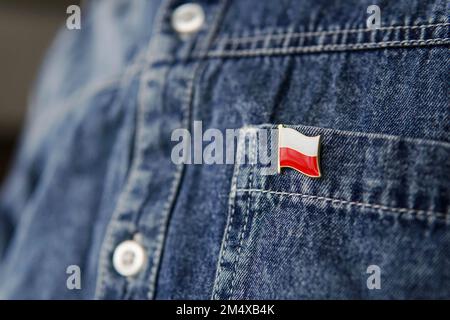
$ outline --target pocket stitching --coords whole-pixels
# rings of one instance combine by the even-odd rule
[[[440,220],[444,222],[448,225],[450,224],[450,217],[446,214],[441,212],[437,212],[428,210],[421,210],[408,208],[404,208],[392,207],[381,205],[355,201],[351,201],[327,197],[304,194],[278,191],[259,189],[244,188],[240,188],[235,191],[240,192],[246,192],[250,193],[255,192],[298,197],[309,200],[317,200],[331,203],[332,204],[336,204],[347,205],[355,207],[366,208],[382,211],[396,213],[395,216],[398,216],[401,214],[410,213],[414,213],[417,218],[424,218]],[[402,215],[400,217],[404,216]]]
[[[234,269],[232,275],[231,287],[230,292],[230,299],[233,293],[236,278],[236,274],[240,258],[241,251],[243,244],[245,232],[246,232],[249,219],[250,206],[251,200],[251,194],[249,194],[249,199],[247,199],[247,207],[245,211],[245,214],[244,223],[240,231],[239,239],[239,243],[236,257],[234,263]],[[252,186],[253,172],[251,169],[249,176],[248,181],[249,179],[249,187],[251,190]]]
[[[370,42],[350,44],[336,44],[324,45],[302,46],[275,48],[248,49],[236,50],[213,50],[203,55],[209,58],[220,58],[222,57],[227,58],[238,57],[261,56],[288,55],[306,53],[329,52],[335,52],[357,50],[380,49],[398,47],[420,47],[438,45],[444,45],[450,43],[450,38],[434,38],[436,39],[420,40],[386,41],[382,42]]]
[[[432,24],[412,25],[390,26],[376,28],[378,29],[366,28],[342,29],[318,31],[294,32],[285,32],[273,34],[267,33],[258,33],[251,36],[236,37],[232,37],[232,35],[222,35],[221,38],[217,39],[216,42],[235,43],[240,44],[250,42],[252,43],[257,41],[272,40],[283,40],[286,38],[317,37],[332,35],[354,33],[368,32],[373,33],[376,29],[377,32],[384,31],[410,30],[419,29],[437,28],[442,27],[449,26],[450,23],[441,23]]]
[[[234,221],[235,209],[236,205],[237,185],[237,179],[239,175],[240,171],[240,167],[238,164],[234,169],[231,185],[231,189],[230,194],[228,208],[229,206],[228,215],[229,219],[228,219],[225,233],[223,242],[220,250],[217,269],[217,273],[215,277],[215,282],[213,287],[213,291],[212,298],[218,300],[220,299],[219,294],[220,281],[220,277],[222,274],[223,265],[225,257],[225,253],[227,250],[232,226]],[[242,153],[242,149],[238,149],[237,152],[236,157],[240,157]]]

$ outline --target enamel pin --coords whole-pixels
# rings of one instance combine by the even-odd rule
[[[283,127],[283,125],[278,125],[278,173],[280,173],[283,167],[291,168],[309,177],[317,178],[321,177],[321,174],[319,162],[319,158],[320,136],[308,137],[293,129]]]

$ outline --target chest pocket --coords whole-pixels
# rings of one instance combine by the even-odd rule
[[[316,298],[448,298],[450,294],[450,254],[448,250],[450,244],[449,219],[450,144],[443,142],[303,126],[290,126],[308,136],[321,135],[321,156],[322,178],[313,179],[288,168],[283,169],[280,174],[264,175],[262,165],[256,164],[235,166],[229,202],[227,225],[224,234],[214,289],[214,299],[293,299]],[[238,151],[242,153],[246,142],[240,141]],[[270,125],[257,128],[275,128]]]

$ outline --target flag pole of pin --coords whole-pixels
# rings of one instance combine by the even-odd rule
[[[291,128],[285,128],[281,123],[278,127],[278,173],[281,173],[281,168],[291,168],[309,177],[317,178],[321,177],[321,173],[320,169],[319,160],[320,135],[312,137],[306,136],[299,132]]]

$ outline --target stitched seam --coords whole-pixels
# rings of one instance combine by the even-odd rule
[[[96,272],[96,279],[95,298],[98,299],[104,296],[106,288],[106,280],[108,269],[109,262],[108,257],[111,249],[114,245],[113,236],[117,227],[117,219],[120,214],[121,210],[120,209],[126,199],[122,197],[118,199],[117,204],[110,221],[109,221],[102,244],[100,249],[98,266]],[[125,72],[124,77],[120,82],[120,87],[126,87],[125,84],[133,79],[135,74],[133,66],[131,71]],[[128,194],[130,186],[129,181],[124,189],[124,193]],[[123,99],[123,97],[118,97],[118,100]],[[130,175],[130,181],[133,180]],[[139,113],[139,110],[135,111]]]
[[[121,208],[124,201],[126,202],[132,187],[136,180],[133,176],[137,173],[136,166],[138,165],[139,153],[138,149],[140,136],[139,132],[142,127],[142,115],[144,112],[141,95],[143,91],[139,88],[138,96],[139,102],[136,112],[136,128],[134,145],[133,160],[131,165],[130,172],[124,187],[123,191],[120,196],[116,207],[108,224],[102,244],[100,248],[99,261],[97,272],[95,295],[96,299],[104,298],[106,287],[106,277],[107,275],[109,262],[108,257],[114,245],[114,235],[116,231],[117,225],[116,223],[122,211]],[[161,19],[155,22],[156,29],[152,34],[156,34],[156,30],[160,30],[163,20]],[[148,50],[149,52],[153,45],[153,41],[151,41],[146,49],[145,56],[149,55]],[[140,84],[142,85],[145,76],[145,72],[140,73]],[[161,6],[159,10],[165,11],[168,7]],[[167,6],[171,1],[166,1]],[[140,54],[136,56],[140,58]]]
[[[156,239],[154,254],[152,258],[152,264],[149,276],[149,286],[147,295],[148,299],[154,299],[154,297],[156,286],[156,280],[159,263],[164,244],[165,232],[169,217],[173,201],[175,201],[176,194],[184,168],[182,164],[178,166],[177,164],[173,177],[167,200],[164,204],[161,216],[158,220],[158,235]],[[191,98],[193,91],[193,85],[196,75],[196,71],[198,68],[198,64],[197,64],[193,73],[188,83],[181,107],[182,108],[183,118],[182,122],[184,128],[187,128],[190,115],[190,110]]]
[[[244,224],[240,232],[239,239],[239,243],[237,253],[234,264],[234,270],[233,268],[231,287],[229,296],[229,300],[231,300],[233,294],[236,277],[237,270],[240,259],[241,252],[243,244],[245,233],[246,232],[249,219],[249,215],[251,199],[251,194],[249,194],[249,199],[247,199],[247,205],[245,213]],[[249,179],[249,188],[251,189],[252,187],[253,173],[251,169],[249,176],[248,181]]]
[[[404,137],[380,133],[360,132],[347,131],[338,129],[325,128],[312,126],[306,126],[284,125],[287,127],[295,128],[312,129],[317,130],[323,133],[353,137],[360,138],[380,139],[384,140],[393,141],[402,141],[410,143],[419,144],[417,145],[424,144],[432,146],[438,146],[443,147],[450,148],[450,143],[441,141],[416,138]],[[276,129],[277,125],[267,124],[262,124],[257,127],[267,128],[265,127]]]
[[[156,250],[153,259],[149,277],[149,290],[147,295],[149,299],[154,299],[156,280],[160,257],[163,249],[164,243],[165,231],[168,221],[172,204],[175,200],[176,196],[176,192],[180,184],[184,168],[184,164],[181,164],[176,166],[176,167],[168,197],[163,207],[162,215],[158,222],[158,237],[155,246]],[[201,63],[197,63],[191,76],[189,79],[183,99],[182,107],[183,119],[182,121],[184,129],[189,127],[190,110],[190,106],[192,102],[192,98],[194,86],[194,82],[197,76],[197,72]]]
[[[143,87],[146,81],[144,81],[148,72],[143,72],[140,82],[139,95],[139,101],[138,128],[140,132],[145,125],[145,104],[143,96],[144,91]],[[155,260],[159,258],[158,246],[161,240],[161,232],[159,232],[156,240],[156,244],[153,245],[154,253],[151,259],[152,265],[150,271],[149,291],[147,295],[151,300],[153,297],[155,281],[152,277],[154,273],[155,264]],[[157,37],[162,31],[163,25],[169,11],[170,6],[173,4],[174,0],[167,0],[160,8],[160,14],[153,33]],[[153,41],[150,41],[145,54],[148,66],[146,71],[148,71],[158,58],[152,56],[152,52],[155,52],[154,47],[157,46],[157,42],[155,42],[154,37],[152,37]],[[173,185],[172,183],[169,193],[168,201],[170,201],[173,190]],[[137,220],[141,215],[142,205],[137,212]],[[136,137],[136,146],[139,146],[138,142],[140,136],[137,132]],[[139,158],[140,153],[139,152],[138,147],[136,147],[136,158]],[[175,170],[173,179],[177,179],[178,170]],[[163,207],[163,212],[165,212],[167,203],[165,203]]]
[[[159,264],[160,257],[162,252],[163,244],[165,236],[165,228],[167,223],[169,211],[175,198],[176,191],[178,188],[179,181],[182,174],[182,169],[178,165],[174,173],[173,182],[169,192],[169,196],[163,207],[163,213],[161,217],[158,222],[159,227],[158,234],[154,248],[155,248],[154,253],[152,264],[149,277],[149,290],[147,295],[149,299],[153,299],[154,297],[156,282],[156,275]]]
[[[260,189],[247,189],[239,188],[236,192],[255,192],[272,194],[288,196],[298,197],[309,200],[317,200],[327,202],[334,204],[339,204],[367,208],[384,211],[388,211],[395,212],[399,214],[408,213],[415,213],[418,217],[433,218],[445,220],[446,218],[446,214],[440,212],[436,212],[427,210],[422,210],[406,208],[392,207],[382,205],[353,201],[344,200],[333,198],[297,193],[285,192],[268,190]]]
[[[225,253],[228,247],[229,237],[234,219],[234,216],[236,204],[236,198],[237,188],[236,190],[237,182],[237,178],[240,172],[240,165],[235,165],[235,171],[232,178],[230,195],[229,200],[229,219],[228,224],[226,230],[225,239],[221,248],[219,262],[217,270],[218,270],[215,278],[215,282],[213,292],[213,298],[219,301],[219,286],[220,276],[222,272],[224,260]],[[241,149],[239,149],[236,157],[240,157]]]
[[[234,50],[212,50],[205,55],[210,58],[246,56],[267,55],[282,55],[300,53],[311,53],[325,51],[333,51],[356,50],[373,49],[399,46],[400,47],[433,45],[450,43],[450,38],[435,38],[437,39],[419,40],[389,41],[383,42],[372,42],[353,44],[338,44],[328,45],[306,46],[271,48],[252,49]]]
[[[366,28],[354,29],[324,30],[326,31],[298,32],[274,34],[258,34],[253,36],[233,38],[227,37],[226,35],[221,37],[217,39],[217,41],[226,44],[239,44],[250,43],[258,41],[269,40],[282,40],[287,37],[291,38],[290,39],[302,37],[307,37],[344,34],[353,33],[369,32],[401,30],[406,30],[423,29],[439,27],[449,26],[450,23],[439,23],[437,24],[432,24],[412,26],[398,26],[382,27],[375,29]]]
[[[160,263],[160,259],[164,246],[165,238],[172,206],[176,198],[177,192],[181,183],[181,179],[185,168],[184,164],[182,164],[177,166],[174,177],[169,196],[164,206],[163,213],[159,223],[159,232],[157,240],[156,249],[153,260],[153,264],[150,273],[150,280],[148,296],[149,299],[153,299],[155,292],[157,274]],[[199,72],[202,66],[202,60],[199,60],[193,68],[193,72],[188,82],[188,83],[183,101],[183,127],[188,128],[191,117],[191,106],[193,102],[193,98],[195,82],[199,74]],[[222,0],[220,5],[217,10],[216,19],[212,20],[212,26],[211,31],[207,37],[205,43],[206,49],[211,46],[213,36],[216,32],[220,18],[224,11],[227,0]]]
[[[173,181],[170,189],[168,198],[163,207],[163,214],[158,223],[159,228],[157,240],[155,246],[156,250],[153,258],[153,262],[149,277],[149,287],[148,298],[153,300],[154,296],[156,283],[157,270],[160,265],[155,261],[159,261],[162,252],[164,239],[165,235],[165,231],[161,229],[166,227],[170,212],[169,212],[173,202],[175,200],[176,194],[184,168],[183,164],[177,165],[173,178]],[[197,63],[191,76],[188,83],[183,100],[182,106],[183,118],[183,127],[187,129],[190,116],[190,105],[192,101],[192,97],[195,79],[200,65]]]

